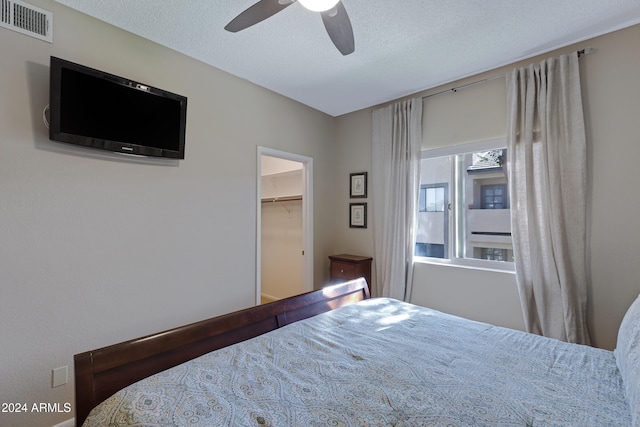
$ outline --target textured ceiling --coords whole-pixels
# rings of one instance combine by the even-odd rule
[[[79,11],[161,44],[333,116],[337,116],[388,101],[632,25],[640,23],[640,0],[342,0],[353,25],[356,49],[352,55],[342,56],[329,39],[319,14],[307,10],[299,4],[294,4],[261,23],[237,33],[229,33],[223,29],[227,22],[258,0],[55,0]]]

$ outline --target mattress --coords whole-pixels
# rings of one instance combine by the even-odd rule
[[[375,298],[337,309],[284,327],[244,342],[215,351],[145,379],[118,392],[95,408],[84,423],[84,427],[113,426],[517,426],[630,426],[632,420],[613,352],[564,342],[472,321],[391,299]]]

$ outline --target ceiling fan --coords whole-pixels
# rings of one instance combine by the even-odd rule
[[[343,55],[348,55],[355,51],[355,46],[353,32],[350,20],[341,0],[298,0],[305,8],[315,12],[320,12],[326,30],[329,36],[336,47]],[[225,26],[226,31],[237,32],[243,30],[272,16],[294,3],[296,0],[260,0],[245,10],[237,16]]]

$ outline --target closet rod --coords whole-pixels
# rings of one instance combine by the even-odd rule
[[[494,76],[488,78],[476,81],[459,86],[437,92],[432,94],[426,95],[421,98],[422,100],[438,95],[445,93],[452,92],[456,92],[460,89],[466,88],[478,84],[485,83],[489,81],[504,77],[507,75],[505,74],[501,74]],[[596,49],[590,48],[592,47],[588,47],[577,51],[578,57],[592,53]]]
[[[261,199],[262,203],[279,202],[290,201],[303,200],[302,196],[284,196],[282,197],[275,197],[263,198]]]

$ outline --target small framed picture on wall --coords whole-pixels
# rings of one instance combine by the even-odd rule
[[[367,228],[367,203],[350,203],[350,207],[349,224],[350,228]]]
[[[367,172],[359,172],[357,173],[350,173],[350,198],[367,198]]]

